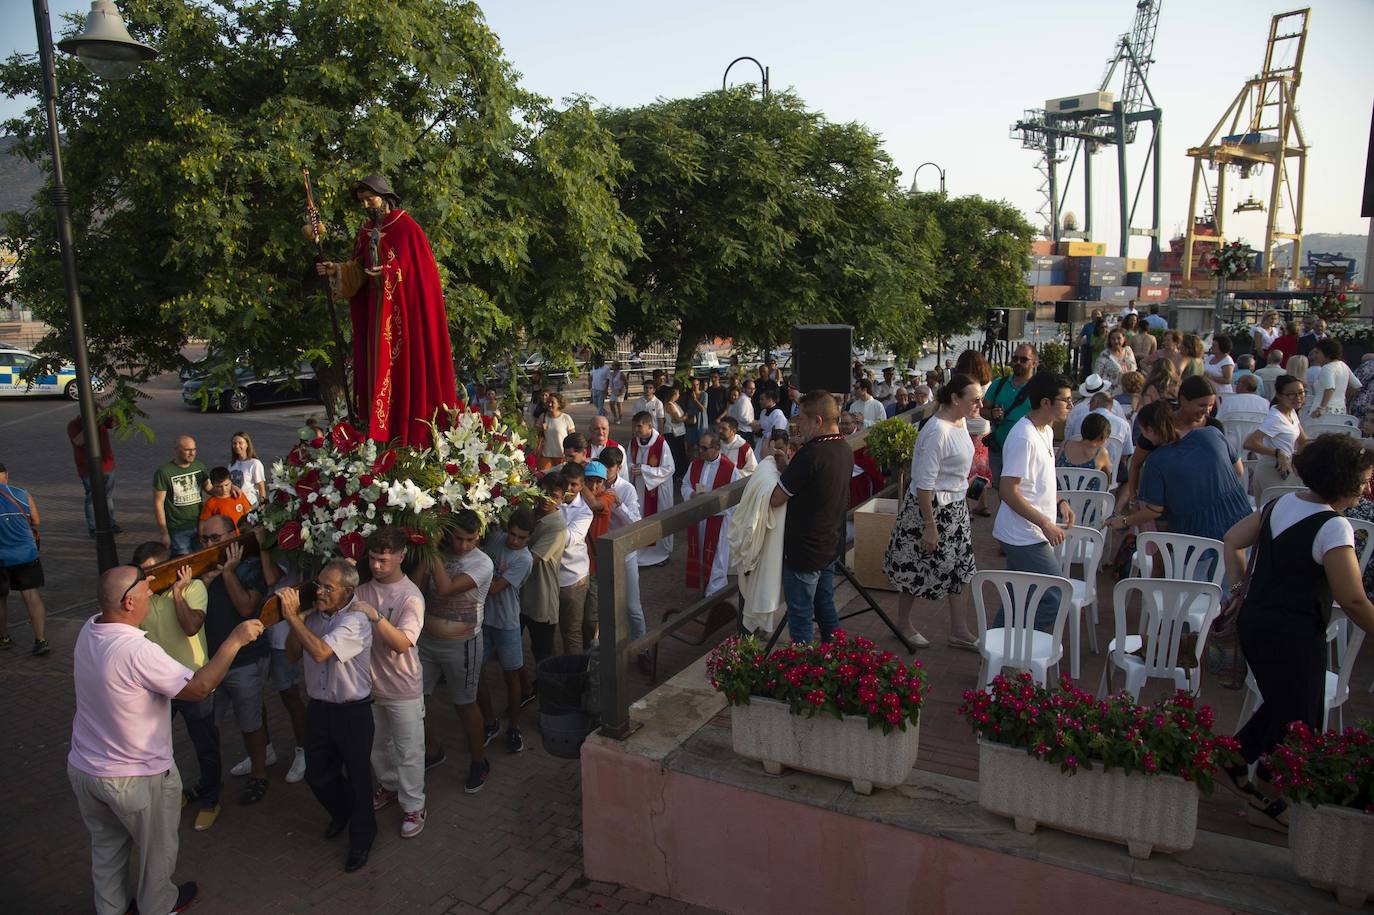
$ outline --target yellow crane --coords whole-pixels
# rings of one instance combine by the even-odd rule
[[[1275,247],[1286,239],[1294,242],[1292,264],[1298,264],[1301,254],[1303,207],[1308,147],[1297,115],[1296,94],[1301,81],[1301,66],[1308,29],[1310,7],[1272,16],[1262,73],[1248,80],[1201,146],[1190,148],[1186,154],[1195,160],[1182,267],[1185,287],[1191,281],[1196,243],[1222,244],[1225,240],[1226,190],[1228,177],[1235,175],[1243,179],[1266,167],[1272,168],[1264,245],[1259,249],[1263,257],[1262,277],[1273,276]],[[1250,198],[1237,207],[1238,212],[1265,209],[1266,203]],[[1215,192],[1208,188],[1203,165],[1207,162],[1216,172]],[[1296,159],[1296,182],[1292,182],[1290,159]],[[1199,203],[1206,205],[1200,216]]]

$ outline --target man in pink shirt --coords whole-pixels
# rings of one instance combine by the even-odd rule
[[[140,568],[120,565],[101,574],[97,599],[101,613],[88,619],[79,634],[73,653],[76,704],[67,772],[90,836],[95,905],[98,915],[124,915],[136,900],[138,912],[183,912],[197,896],[196,882],[173,885],[170,879],[176,865],[182,784],[172,757],[170,700],[198,701],[208,697],[224,678],[240,649],[255,640],[263,630],[260,620],[246,620],[237,626],[206,665],[193,672],[174,660],[137,627],[148,613],[151,589]],[[138,887],[129,887],[129,858],[134,845],[138,850]]]
[[[400,836],[411,839],[424,829],[426,814],[424,787],[424,705],[421,669],[415,644],[423,627],[425,604],[422,592],[401,570],[406,554],[407,534],[398,527],[379,528],[368,539],[368,560],[372,578],[358,587],[357,600],[371,608],[368,619],[374,628],[370,656],[373,700],[372,712],[375,728],[370,762],[379,782],[373,794],[374,811],[399,800],[403,813]]]

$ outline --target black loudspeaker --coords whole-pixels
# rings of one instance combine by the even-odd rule
[[[819,389],[845,395],[852,389],[853,329],[851,325],[795,325],[792,334],[792,375],[796,386],[803,393]]]
[[[1055,302],[1055,323],[1062,324],[1066,323],[1076,325],[1087,321],[1087,303],[1083,301],[1067,300]]]
[[[1026,308],[1001,308],[988,310],[987,315],[985,329],[993,331],[995,340],[1005,342],[1019,341],[1025,334]]]

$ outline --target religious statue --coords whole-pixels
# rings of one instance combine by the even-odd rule
[[[441,409],[459,406],[443,292],[435,259],[423,230],[400,206],[400,200],[384,176],[374,173],[353,185],[352,194],[369,215],[357,234],[351,260],[342,263],[320,262],[316,270],[328,279],[335,295],[349,298],[352,327],[353,393],[358,419],[365,424],[368,439],[427,447],[432,439],[429,425]]]

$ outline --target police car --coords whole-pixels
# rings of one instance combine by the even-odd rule
[[[37,375],[30,381],[24,377],[24,373],[41,358],[32,353],[15,348],[0,346],[0,395],[21,395],[64,396],[73,401],[78,400],[78,388],[75,368],[70,365],[63,365],[56,374]],[[98,378],[92,377],[92,389],[98,394],[103,388],[103,384]]]

